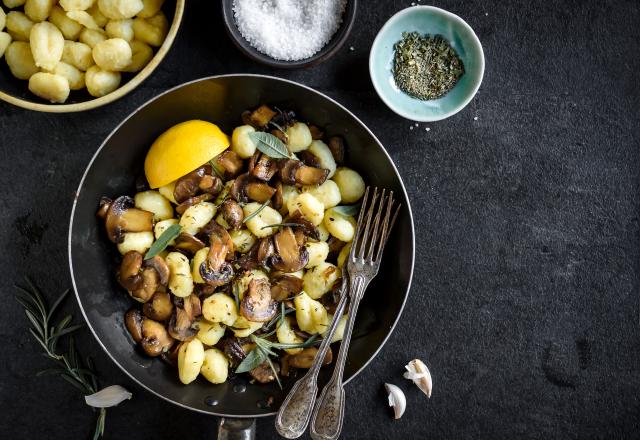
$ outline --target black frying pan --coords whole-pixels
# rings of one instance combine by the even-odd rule
[[[266,385],[250,384],[245,377],[232,377],[224,384],[214,385],[200,379],[188,386],[180,384],[175,371],[158,359],[149,358],[137,350],[124,325],[124,313],[131,305],[131,300],[115,282],[114,267],[118,252],[104,234],[104,223],[95,216],[100,197],[135,193],[135,178],[142,174],[144,157],[154,139],[172,125],[190,119],[202,119],[215,122],[227,133],[241,123],[240,114],[244,110],[266,102],[286,109],[292,108],[305,120],[324,128],[328,135],[342,134],[348,147],[348,164],[363,175],[368,184],[392,189],[403,207],[389,241],[380,272],[369,288],[361,305],[345,371],[345,378],[348,382],[372,360],[389,336],[399,318],[409,291],[414,263],[414,229],[409,203],[401,178],[386,151],[369,129],[344,107],[323,94],[291,81],[259,75],[227,75],[202,79],[181,85],[154,98],[133,112],[112,132],[93,157],[80,183],[72,211],[69,235],[69,258],[72,280],[78,301],[89,327],[102,347],[120,368],[143,387],[169,402],[203,413],[232,418],[251,418],[273,415],[285,397],[294,379],[285,380],[283,391],[274,383]],[[329,378],[331,369],[325,369],[320,377],[320,386]]]

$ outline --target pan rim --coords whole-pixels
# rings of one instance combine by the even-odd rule
[[[390,163],[392,168],[398,179],[404,196],[407,202],[407,209],[411,230],[411,264],[409,277],[403,300],[398,313],[384,338],[378,347],[359,369],[343,383],[346,384],[359,375],[374,359],[385,345],[395,329],[404,310],[411,288],[415,263],[415,227],[410,200],[401,176],[394,162],[384,146],[373,132],[351,111],[331,97],[313,88],[294,81],[269,75],[242,73],[231,73],[233,74],[212,75],[185,82],[164,91],[147,100],[129,114],[107,135],[94,154],[86,167],[74,196],[70,217],[68,235],[68,261],[72,285],[76,299],[83,317],[93,336],[106,354],[125,374],[137,384],[154,395],[166,401],[183,408],[203,414],[220,417],[235,418],[258,418],[274,416],[278,411],[253,415],[239,415],[209,411],[190,406],[172,399],[151,388],[139,380],[120,363],[104,345],[87,316],[81,301],[75,279],[72,256],[72,242],[73,222],[78,200],[86,178],[101,151],[117,131],[131,118],[145,107],[163,96],[179,89],[198,82],[223,78],[244,77],[252,77],[278,81],[288,83],[308,90],[329,101],[343,110],[366,130],[380,148]]]

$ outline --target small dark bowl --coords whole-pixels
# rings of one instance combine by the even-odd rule
[[[234,0],[222,0],[223,15],[226,29],[229,36],[235,45],[249,58],[253,60],[272,67],[288,69],[303,68],[310,67],[321,63],[332,57],[342,46],[349,35],[355,20],[357,5],[357,0],[348,0],[344,11],[342,23],[332,38],[321,50],[311,57],[297,61],[291,61],[277,60],[267,55],[260,52],[255,48],[243,37],[236,24],[233,8]]]

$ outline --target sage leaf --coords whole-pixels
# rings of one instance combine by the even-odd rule
[[[279,138],[269,133],[263,132],[253,132],[248,135],[256,145],[257,149],[268,156],[275,159],[288,159],[290,156],[288,149]]]
[[[361,206],[360,204],[355,204],[357,205],[346,205],[336,206],[332,208],[334,211],[341,215],[346,216],[353,216],[357,215],[359,211]]]
[[[179,224],[175,224],[168,227],[152,245],[145,255],[144,259],[146,260],[154,257],[166,249],[170,242],[176,238],[180,233],[182,228]]]
[[[267,354],[263,352],[263,351],[260,347],[256,346],[257,347],[250,351],[242,362],[238,366],[235,371],[237,374],[250,371],[259,366],[267,358]]]

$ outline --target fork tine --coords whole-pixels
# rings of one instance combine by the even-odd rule
[[[396,220],[401,207],[401,203],[397,206],[393,215],[390,222],[389,221],[391,210],[393,204],[393,200],[388,206],[387,214],[385,217],[385,221],[383,227],[383,231],[381,235],[381,240],[376,259],[377,262],[380,262],[383,252],[385,246]]]
[[[361,227],[364,215],[367,209],[367,203],[369,192],[371,187],[367,185],[365,192],[363,196],[360,210],[356,226],[354,237],[352,240],[352,245],[349,253],[348,260],[349,261],[353,260],[356,254],[356,249],[358,241],[362,231]]]
[[[364,225],[364,229],[358,248],[358,258],[363,260],[366,246],[367,242],[369,238],[369,230],[373,213],[375,209],[378,192],[378,188],[374,186],[373,196],[372,194],[371,204],[368,209],[366,216],[366,222]]]
[[[368,249],[366,253],[366,260],[371,261],[373,258],[376,246],[378,243],[378,231],[380,223],[381,218],[384,210],[385,201],[386,189],[383,188],[378,206],[376,210],[372,233],[371,234],[371,238],[368,244]]]
[[[389,221],[391,216],[391,209],[394,203],[393,194],[391,190],[388,199],[384,205],[382,203],[380,206],[379,213],[380,217],[384,217],[383,225],[382,230],[377,243],[378,247],[377,252],[375,256],[375,261],[379,262],[382,254],[382,250],[385,244],[387,235]]]

